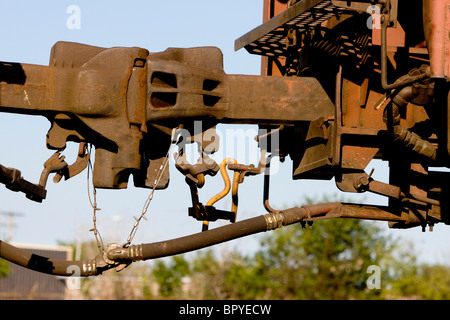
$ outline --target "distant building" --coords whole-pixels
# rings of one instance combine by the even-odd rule
[[[12,263],[9,263],[9,274],[4,278],[0,278],[0,299],[5,300],[23,300],[27,299],[46,300],[62,300],[68,298],[69,291],[66,284],[67,278],[50,275],[30,270]],[[72,248],[64,246],[49,246],[29,245],[15,244],[13,245],[34,254],[54,259],[63,260],[72,260]]]

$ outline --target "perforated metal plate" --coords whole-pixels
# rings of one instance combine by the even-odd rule
[[[249,53],[274,57],[285,58],[287,54],[286,42],[287,30],[291,28],[303,31],[320,27],[323,22],[334,16],[344,13],[348,9],[334,6],[330,0],[302,0],[265,23],[249,32],[235,41],[235,51],[244,47]]]

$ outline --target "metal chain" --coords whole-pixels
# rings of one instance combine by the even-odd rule
[[[178,128],[174,128],[172,132],[171,143],[168,150],[163,163],[160,167],[156,178],[153,184],[153,188],[152,188],[151,192],[145,202],[139,218],[135,217],[133,218],[136,220],[127,239],[127,242],[123,246],[124,248],[128,247],[131,243],[137,231],[140,222],[142,218],[147,219],[146,214],[151,201],[152,201],[154,193],[156,187],[159,183],[167,166],[169,161],[170,153],[172,146],[177,144],[179,136],[175,139],[174,138],[176,132],[177,132]]]
[[[93,232],[95,237],[97,246],[100,251],[103,251],[103,241],[101,236],[97,228],[97,227],[96,220],[97,222],[96,213],[97,211],[101,210],[101,209],[97,207],[96,190],[95,186],[93,186],[93,202],[90,195],[89,187],[90,181],[89,176],[89,172],[93,170],[91,161],[90,158],[88,162],[87,177],[87,187],[88,197],[91,205],[93,209],[93,228],[89,230],[89,231]],[[89,144],[87,153],[91,154],[91,147]]]
[[[163,163],[160,167],[156,178],[153,185],[151,192],[145,202],[139,218],[135,217],[133,218],[136,220],[127,239],[127,242],[123,246],[124,248],[130,245],[137,231],[140,222],[143,217],[147,221],[147,217],[144,215],[147,213],[149,205],[153,198],[154,192],[161,179],[169,161],[170,153],[173,143],[178,144],[178,138],[174,139],[175,134],[179,128],[174,128],[172,134],[171,143],[168,150]],[[89,187],[90,181],[89,177],[89,173],[93,171],[92,165],[90,158],[88,162],[87,179],[87,185],[88,197],[91,205],[93,209],[93,228],[88,231],[93,232],[96,240],[97,247],[102,252],[104,247],[102,238],[97,228],[97,223],[96,212],[102,209],[97,207],[96,190],[95,186],[93,186],[93,201],[91,198]],[[91,153],[91,147],[89,144],[87,153]]]

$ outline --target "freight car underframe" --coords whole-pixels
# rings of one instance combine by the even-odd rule
[[[387,30],[398,22],[383,7],[380,45],[374,44],[372,31],[366,28],[367,14],[352,10],[338,10],[316,29],[298,30],[286,21],[273,28],[285,33],[270,44],[275,48],[281,43],[283,57],[270,56],[268,67],[278,69],[284,77],[227,75],[223,72],[221,51],[212,47],[184,49],[172,48],[160,53],[152,53],[140,48],[102,48],[58,41],[52,49],[49,67],[14,63],[0,63],[0,111],[45,116],[51,123],[46,145],[57,152],[45,163],[39,184],[26,181],[17,169],[0,167],[0,181],[12,190],[24,192],[29,199],[41,202],[46,196],[45,186],[50,173],[56,173],[54,182],[73,177],[89,166],[91,146],[95,147],[94,188],[126,188],[131,175],[135,186],[151,189],[150,202],[154,190],[166,188],[169,182],[167,164],[170,146],[177,145],[176,167],[185,177],[193,198],[189,215],[203,222],[203,232],[182,238],[150,244],[132,245],[132,240],[141,219],[145,217],[146,209],[140,214],[125,244],[108,244],[94,260],[62,262],[33,255],[0,241],[0,257],[31,269],[52,274],[70,276],[75,272],[80,276],[97,275],[110,268],[122,269],[132,262],[177,254],[295,223],[311,224],[314,220],[339,217],[388,221],[392,228],[434,225],[439,222],[449,223],[449,207],[448,172],[427,170],[433,167],[449,167],[450,133],[448,117],[448,87],[446,74],[437,76],[430,50],[435,38],[428,36],[427,47],[388,47]],[[345,192],[373,192],[390,198],[388,207],[338,203],[328,203],[275,211],[269,204],[269,163],[274,155],[293,159],[293,179],[335,179],[338,188]],[[220,166],[208,157],[217,146],[204,136],[219,123],[259,124],[261,132],[258,139],[262,157],[259,166],[239,164],[227,158]],[[236,222],[238,185],[249,175],[264,174],[264,205],[269,214]],[[204,205],[198,200],[197,189],[205,186],[205,175],[214,175],[225,168],[234,171],[233,187],[225,173],[226,190]],[[390,171],[389,184],[374,180],[365,170],[370,161],[377,158],[389,162]],[[61,155],[67,141],[79,142],[80,148],[76,162],[69,166]],[[199,144],[199,162],[193,166],[184,158],[184,144],[192,142]],[[216,210],[213,204],[231,190],[234,195],[231,211]],[[289,21],[319,5],[323,1],[301,1],[287,10],[302,10]],[[254,54],[261,43],[243,41],[246,36],[236,42]],[[208,230],[209,223],[218,219],[230,220],[232,224]],[[199,119],[203,126],[201,134],[187,134]]]

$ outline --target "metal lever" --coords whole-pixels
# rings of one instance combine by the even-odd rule
[[[45,189],[49,174],[51,173],[60,171],[64,169],[68,164],[64,161],[65,157],[66,156],[61,156],[61,154],[59,151],[55,153],[44,163],[44,168],[45,168],[41,174],[39,182],[39,185]]]
[[[68,165],[58,172],[56,174],[53,179],[54,183],[58,183],[64,175],[66,180],[82,172],[87,166],[89,162],[90,157],[90,153],[86,153],[87,149],[87,143],[82,141],[79,145],[78,155],[76,161],[72,165]]]

